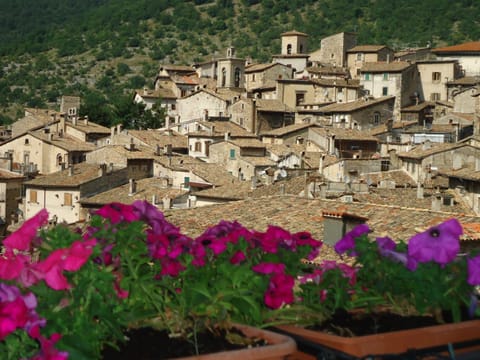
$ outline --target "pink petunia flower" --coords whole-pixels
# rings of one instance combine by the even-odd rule
[[[29,219],[25,221],[21,227],[16,231],[7,237],[3,242],[3,243],[6,248],[19,250],[24,251],[29,249],[32,241],[35,237],[39,228],[47,223],[48,219],[48,213],[46,209],[41,209],[36,215]]]

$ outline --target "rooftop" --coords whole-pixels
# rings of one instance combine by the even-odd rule
[[[377,72],[381,73],[390,72],[401,72],[408,68],[414,66],[410,62],[402,61],[393,61],[391,62],[368,62],[364,64],[361,69],[361,73],[372,72],[370,73]]]
[[[338,112],[351,112],[359,110],[375,105],[380,104],[384,102],[393,100],[396,97],[392,96],[384,96],[386,97],[373,98],[369,97],[365,99],[361,99],[346,103],[334,103],[323,107],[318,110],[331,113]]]
[[[432,49],[433,54],[434,53],[463,53],[467,52],[468,53],[472,53],[480,52],[480,41],[471,41],[473,42],[468,42],[461,44],[451,46],[443,47]]]

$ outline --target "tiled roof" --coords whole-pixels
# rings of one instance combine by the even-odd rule
[[[319,109],[321,110],[319,111],[332,113],[337,112],[350,112],[358,110],[382,103],[383,102],[389,101],[395,98],[394,96],[386,96],[373,99],[375,98],[361,99],[346,103],[336,103],[325,106]]]
[[[161,156],[156,156],[151,148],[145,146],[139,145],[134,145],[133,150],[127,149],[128,146],[120,145],[104,145],[101,149],[106,149],[110,151],[113,151],[121,155],[127,159],[155,159]]]
[[[295,154],[299,154],[306,149],[306,145],[304,144],[265,144],[266,148],[268,152],[280,157],[283,157],[293,153]]]
[[[469,121],[473,123],[473,122],[475,119],[475,114],[462,113],[456,112],[452,112],[448,114],[451,115],[452,115],[463,119]]]
[[[164,131],[154,130],[128,130],[128,135],[133,137],[141,141],[146,145],[151,147],[155,149],[157,145],[163,146],[171,144],[173,149],[177,149],[181,148],[186,149],[188,146],[187,137],[177,132],[173,131],[170,134]]]
[[[259,111],[272,112],[295,112],[295,110],[286,105],[279,100],[275,99],[257,99],[256,102],[257,110]]]
[[[412,121],[394,121],[392,124],[392,129],[406,129],[419,123],[415,120]],[[381,124],[379,125],[374,127],[368,130],[369,134],[373,135],[373,136],[382,134],[388,132],[388,129],[387,124]]]
[[[28,132],[33,136],[45,142],[61,148],[67,151],[82,151],[86,152],[91,151],[95,149],[95,145],[94,144],[81,141],[67,134],[65,134],[61,137],[56,134],[52,134],[52,140],[48,139],[49,134],[45,134],[43,130],[39,130],[35,131]]]
[[[0,181],[4,180],[17,179],[23,179],[24,177],[24,175],[18,174],[20,173],[10,171],[5,169],[0,169]]]
[[[383,180],[390,180],[395,182],[396,186],[416,186],[416,182],[405,170],[401,169],[399,170],[383,171],[379,172],[362,174],[359,179],[363,179],[366,183],[377,184]]]
[[[466,166],[456,170],[450,169],[445,169],[439,170],[439,173],[443,175],[469,180],[476,181],[480,181],[480,171],[476,171],[472,166]]]
[[[480,41],[471,41],[473,42],[468,42],[461,44],[451,46],[443,47],[432,49],[433,54],[434,53],[455,53],[474,52],[472,53],[480,52]]]
[[[402,152],[398,153],[399,158],[400,157],[406,158],[421,159],[431,155],[445,151],[449,151],[459,147],[465,146],[463,144],[453,143],[430,143],[429,145],[421,144],[416,146],[407,152]]]
[[[305,68],[306,71],[310,73],[321,74],[331,74],[342,75],[346,75],[348,74],[348,70],[344,69],[345,68],[330,65],[328,66],[321,66],[309,67]]]
[[[176,72],[195,72],[195,69],[189,66],[182,65],[166,64],[165,65],[161,65],[161,69],[163,69],[167,71]]]
[[[275,166],[276,164],[277,163],[267,157],[263,156],[242,156],[241,159],[246,162],[254,166],[265,166],[263,167],[270,166]]]
[[[214,131],[211,136],[208,130],[204,130],[189,132],[186,136],[204,136],[223,137],[226,132],[230,133],[230,137],[235,137],[256,138],[256,135],[246,130],[237,124],[229,121],[199,121],[198,124],[206,127],[211,129],[213,125]]]
[[[67,123],[68,126],[78,130],[86,134],[110,134],[110,129],[101,125],[95,123],[90,121],[89,120],[87,124],[86,125],[84,120],[80,119],[79,121],[78,119],[75,125],[70,122]]]
[[[436,103],[428,101],[423,101],[425,102],[421,102],[418,104],[402,108],[401,111],[402,112],[417,112],[422,110],[428,107],[434,107]]]
[[[326,167],[339,161],[339,160],[340,159],[333,155],[325,154],[326,153],[307,151],[309,152],[306,152],[303,158],[304,163],[306,168],[318,169],[319,167],[320,160],[320,156],[324,155],[325,157],[323,162],[323,166]]]
[[[387,47],[384,45],[359,45],[347,50],[347,53],[364,52],[377,52]]]
[[[300,130],[305,129],[314,125],[307,123],[297,123],[299,124],[294,124],[279,128],[262,133],[261,136],[276,137],[280,137]]]
[[[180,167],[184,164],[199,163],[203,164],[204,162],[198,159],[199,158],[192,157],[188,155],[178,154],[174,154],[171,156],[155,156],[155,162],[160,164],[168,168],[170,168],[175,169]]]
[[[136,181],[136,190],[134,194],[129,195],[130,186],[128,183],[90,197],[80,199],[80,203],[85,204],[91,204],[99,206],[113,202],[119,202],[129,204],[136,200],[146,200],[152,203],[152,198],[155,194],[157,201],[161,201],[163,198],[168,197],[171,199],[181,196],[189,192],[187,190],[177,189],[169,187],[169,188],[161,187],[159,178],[152,178],[140,179]]]
[[[305,33],[294,30],[290,31],[288,31],[281,34],[281,36],[303,36],[307,37],[309,36]]]
[[[136,90],[136,93],[143,98],[148,98],[157,99],[161,98],[162,99],[176,99],[175,95],[171,89],[160,88],[156,90],[149,90],[145,91],[144,89],[140,89]]]
[[[190,75],[184,75],[174,74],[169,77],[176,83],[179,84],[194,85],[198,85],[199,83],[199,79],[197,73]]]
[[[73,174],[69,176],[70,169],[67,169],[36,178],[32,180],[25,182],[25,185],[30,186],[55,187],[77,187],[83,184],[99,177],[99,165],[95,164],[80,163],[73,166]]]
[[[257,139],[255,138],[247,138],[245,139],[239,139],[229,140],[229,142],[242,148],[266,148],[266,145]]]
[[[364,64],[361,68],[362,73],[368,72],[370,73],[379,72],[383,73],[388,72],[401,72],[410,67],[414,65],[409,62],[401,61],[394,61],[392,62],[368,62]]]
[[[359,140],[378,141],[378,139],[367,132],[355,129],[333,128],[321,128],[315,127],[311,129],[322,136],[335,135],[335,139],[342,140]]]
[[[188,170],[201,178],[207,182],[216,186],[230,186],[239,182],[237,178],[233,176],[222,166],[218,164],[214,163],[194,162],[196,163],[185,163],[177,165],[177,169],[181,169]]]
[[[445,220],[455,217],[463,224],[480,224],[480,217],[461,213],[449,212],[436,212],[432,210],[390,205],[366,203],[345,203],[338,200],[331,200],[309,199],[286,195],[284,196],[272,196],[249,199],[191,209],[171,210],[164,212],[167,220],[180,227],[182,232],[190,236],[198,236],[210,226],[216,225],[222,219],[231,221],[236,220],[248,228],[260,231],[265,231],[268,225],[274,225],[281,226],[292,232],[309,231],[315,239],[323,240],[323,211],[329,211],[344,212],[368,218],[367,223],[373,231],[372,236],[389,236],[394,240],[403,239],[407,240],[413,235]],[[472,235],[478,238],[478,232]],[[472,233],[466,233],[468,237]]]
[[[339,87],[356,88],[360,87],[360,81],[355,79],[319,79],[313,78],[315,79],[311,79],[312,82],[319,85],[323,86],[327,86],[331,87],[335,86]]]
[[[448,85],[458,85],[471,86],[476,85],[480,83],[480,77],[478,76],[464,76],[464,77],[450,81],[449,80]]]
[[[276,65],[276,63],[268,63],[264,64],[254,64],[248,65],[245,69],[245,73],[261,72]]]

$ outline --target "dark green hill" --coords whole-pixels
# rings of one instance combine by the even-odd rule
[[[474,0],[274,0],[196,0],[192,1],[160,0],[0,0],[0,109],[11,116],[13,106],[43,106],[53,101],[63,92],[86,94],[96,88],[107,101],[114,94],[131,94],[131,90],[151,82],[160,62],[191,64],[223,53],[228,45],[235,46],[240,57],[249,56],[258,61],[269,61],[271,55],[280,52],[280,33],[293,29],[309,33],[310,51],[319,48],[321,38],[342,31],[356,31],[360,44],[386,44],[396,49],[411,46],[423,46],[429,43],[434,46],[480,39],[480,1]]]

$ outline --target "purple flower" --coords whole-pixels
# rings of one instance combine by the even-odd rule
[[[367,224],[360,224],[353,229],[349,232],[341,239],[335,244],[335,250],[338,254],[342,254],[350,250],[354,250],[355,244],[355,239],[363,235],[369,233],[370,229]],[[352,251],[351,251],[351,256],[356,254]]]
[[[476,256],[477,257],[467,259],[468,278],[467,281],[470,285],[475,286],[480,285],[480,255]]]
[[[456,219],[450,219],[436,226],[432,227],[426,231],[416,235],[411,238],[408,243],[408,256],[418,262],[424,262],[433,261],[439,264],[444,265],[454,260],[459,251],[460,247],[459,237],[463,232],[461,225]]]

